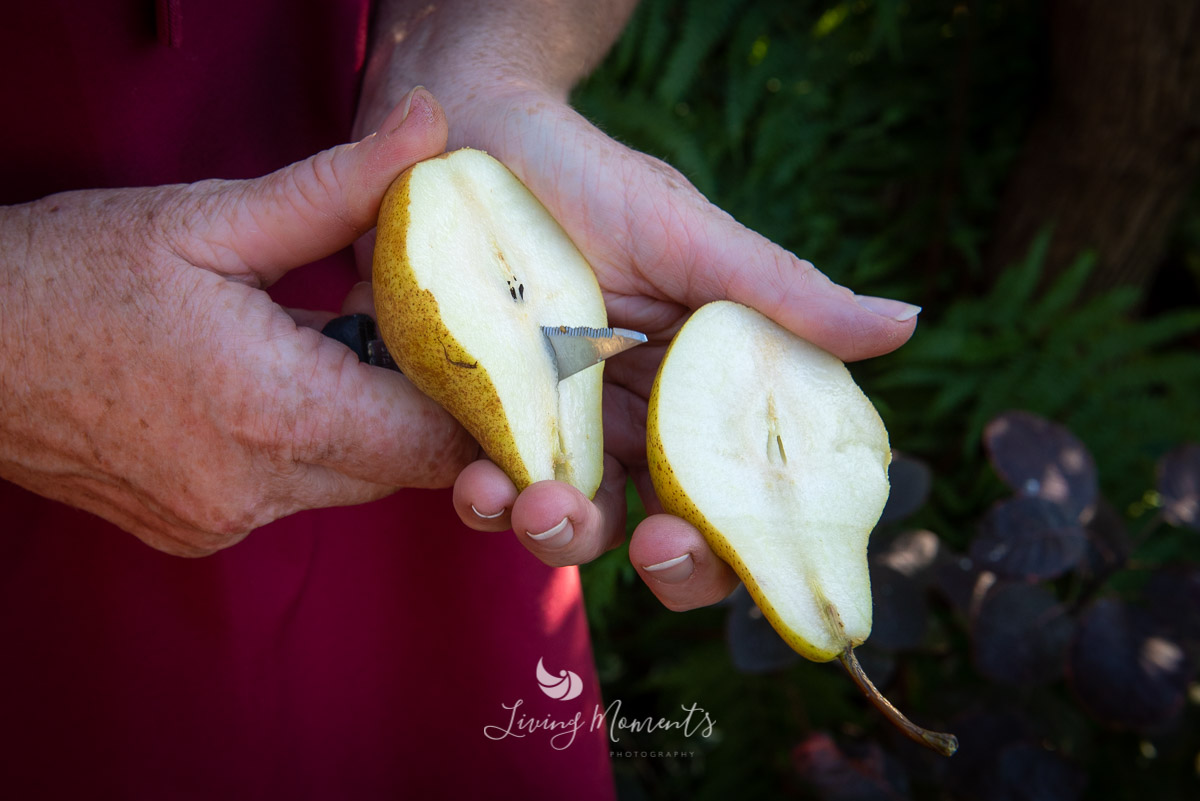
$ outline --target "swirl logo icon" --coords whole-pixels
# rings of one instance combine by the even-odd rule
[[[560,670],[557,677],[545,669],[542,658],[540,657],[536,670],[539,687],[548,697],[565,701],[571,700],[579,696],[582,691],[582,682],[579,676],[571,670]]]

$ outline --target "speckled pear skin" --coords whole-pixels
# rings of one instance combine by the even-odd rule
[[[503,412],[496,389],[487,371],[455,338],[443,322],[437,301],[429,290],[417,288],[407,250],[410,168],[395,180],[385,195],[379,214],[373,264],[373,280],[375,304],[380,333],[393,359],[412,383],[456,418],[520,490],[532,483],[529,472],[513,445],[513,433]]]
[[[603,364],[559,382],[551,350],[534,318],[543,313],[554,318],[541,324],[573,323],[604,328],[607,320],[600,291],[590,267],[551,215],[505,166],[480,151],[462,149],[413,166],[395,180],[383,198],[378,220],[373,267],[375,305],[380,333],[394,361],[413,384],[454,416],[520,490],[537,480],[554,479],[571,483],[590,498],[597,491],[603,467],[601,401]],[[419,203],[414,203],[414,180],[420,180]],[[518,271],[524,282],[504,280]],[[434,200],[445,197],[457,198],[449,203]]]

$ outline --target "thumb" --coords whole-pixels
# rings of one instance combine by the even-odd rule
[[[728,297],[755,308],[809,341],[833,353],[845,362],[877,356],[892,351],[908,340],[914,331],[920,307],[893,299],[856,294],[849,289],[834,282],[812,265],[748,229],[737,226],[720,244],[718,253],[712,254],[712,282],[728,293]]]
[[[256,180],[203,182],[189,188],[202,194],[187,227],[189,239],[182,254],[191,263],[260,285],[270,285],[289,270],[324,257],[347,246],[374,226],[383,194],[394,179],[409,166],[443,152],[447,138],[447,123],[440,105],[426,89],[418,87],[409,92],[374,133],[356,143],[334,147]]]

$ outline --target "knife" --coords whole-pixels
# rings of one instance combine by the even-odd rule
[[[628,329],[555,326],[542,326],[543,333],[553,351],[560,381],[608,358],[647,341],[646,335]],[[367,314],[354,314],[335,318],[322,329],[322,333],[345,344],[353,350],[362,362],[399,371],[378,333],[375,321]]]

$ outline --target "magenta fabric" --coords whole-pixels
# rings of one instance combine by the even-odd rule
[[[567,747],[556,748],[543,732],[490,740],[484,727],[506,727],[518,700],[518,719],[565,720],[600,704],[576,569],[548,569],[522,549],[511,534],[473,533],[456,520],[447,491],[406,491],[371,505],[302,513],[265,527],[234,548],[198,561],[165,556],[94,517],[0,481],[0,795],[13,798],[229,799],[518,798],[610,799],[613,793],[604,728],[581,730]],[[257,176],[347,139],[365,50],[368,7],[365,0],[313,2],[230,0],[40,0],[9,5],[0,33],[0,81],[6,114],[0,129],[0,203],[22,202],[59,190]],[[356,277],[348,252],[292,273],[271,291],[286,305],[335,310]],[[571,669],[583,678],[583,695],[564,702],[541,693],[534,674],[540,658],[552,673]]]

